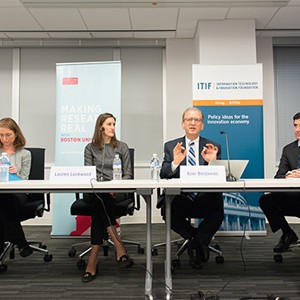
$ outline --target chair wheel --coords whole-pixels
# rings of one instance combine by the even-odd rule
[[[138,254],[144,254],[145,253],[145,249],[143,248],[139,245],[138,248],[137,252],[138,250]]]
[[[0,273],[3,273],[7,271],[8,266],[6,264],[2,264],[1,266],[0,264]]]
[[[152,251],[152,256],[157,256],[158,254],[158,249],[156,248],[152,248],[152,249],[151,253]]]
[[[72,248],[69,250],[68,256],[69,254],[69,257],[75,257],[76,253],[76,249]]]
[[[84,260],[80,260],[77,262],[77,266],[79,270],[84,269],[86,265],[85,261]]]
[[[49,262],[52,261],[53,257],[53,255],[49,254],[51,255],[47,254],[46,254],[43,259],[44,259],[45,262]]]
[[[281,254],[275,254],[274,257],[274,261],[278,263],[281,263],[283,260],[283,258]]]
[[[215,259],[216,263],[219,264],[223,264],[224,262],[224,257],[222,256],[216,256]]]

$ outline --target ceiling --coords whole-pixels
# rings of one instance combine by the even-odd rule
[[[41,45],[61,43],[91,44],[111,40],[121,44],[123,40],[134,42],[142,40],[146,43],[155,41],[159,45],[167,38],[194,38],[198,20],[220,20],[255,19],[257,37],[300,37],[300,0],[201,0],[195,1],[161,0],[89,0],[84,1],[74,0],[0,0],[0,46],[11,46],[20,43],[31,45],[35,43]]]

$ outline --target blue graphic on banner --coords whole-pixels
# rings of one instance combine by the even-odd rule
[[[228,160],[228,155],[226,147],[226,136],[219,133],[222,131],[227,133],[230,156],[230,160],[249,160],[248,164],[241,178],[264,178],[263,117],[262,64],[255,64],[251,65],[193,65],[193,105],[201,110],[204,115],[204,128],[201,133],[201,135],[221,144],[222,152],[221,160]],[[259,207],[258,202],[261,193],[223,193],[225,218],[219,231],[265,231],[265,217]]]
[[[260,208],[256,205],[249,205],[245,198],[242,194],[238,193],[223,193],[224,205],[224,220],[219,231],[265,231],[265,217],[263,213]]]
[[[225,136],[220,134],[220,131],[224,131],[228,134],[228,139],[230,159],[243,159],[250,160],[241,178],[264,178],[263,141],[263,110],[262,106],[221,106],[205,106],[201,107],[197,107],[204,113],[204,128],[201,133],[201,135],[221,144],[222,154],[221,159],[227,159]],[[225,216],[220,231],[257,231],[265,230],[265,217],[258,205],[258,199],[262,193],[223,193],[224,203],[224,210]]]
[[[56,141],[55,162],[56,166],[82,166],[84,162],[84,149],[86,145],[92,141],[96,119],[101,113],[108,112],[112,113],[117,118],[116,129],[116,134],[120,139],[120,130],[121,118],[120,114],[121,100],[121,63],[117,61],[115,62],[73,63],[57,64],[56,68],[57,76],[56,82],[57,92],[56,123]],[[54,199],[52,236],[70,235],[76,229],[79,235],[84,233],[83,227],[88,227],[84,224],[78,231],[78,219],[70,215],[70,207],[75,199],[75,194],[55,194]]]
[[[203,113],[205,117],[204,124],[206,125],[200,134],[221,144],[222,150],[222,159],[227,159],[225,136],[220,134],[220,131],[225,131],[228,136],[230,159],[247,159],[249,162],[243,174],[242,178],[264,178],[264,164],[263,155],[264,151],[263,146],[263,113],[262,106],[221,107],[215,106],[211,107],[207,106],[198,107]]]

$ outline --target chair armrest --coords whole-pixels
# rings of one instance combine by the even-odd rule
[[[44,211],[49,212],[50,212],[50,203],[51,205],[50,201],[51,203],[50,198],[50,193],[46,193],[44,196],[46,199],[46,206],[44,207]]]
[[[140,195],[137,195],[136,193],[135,201],[135,205],[134,209],[136,210],[140,210]]]

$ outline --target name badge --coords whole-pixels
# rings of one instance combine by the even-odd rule
[[[50,181],[71,182],[90,182],[91,179],[96,179],[96,167],[94,166],[52,166],[50,172]]]
[[[180,177],[181,181],[192,182],[226,182],[225,166],[212,166],[206,165],[208,166],[199,165],[201,166],[180,166]]]

